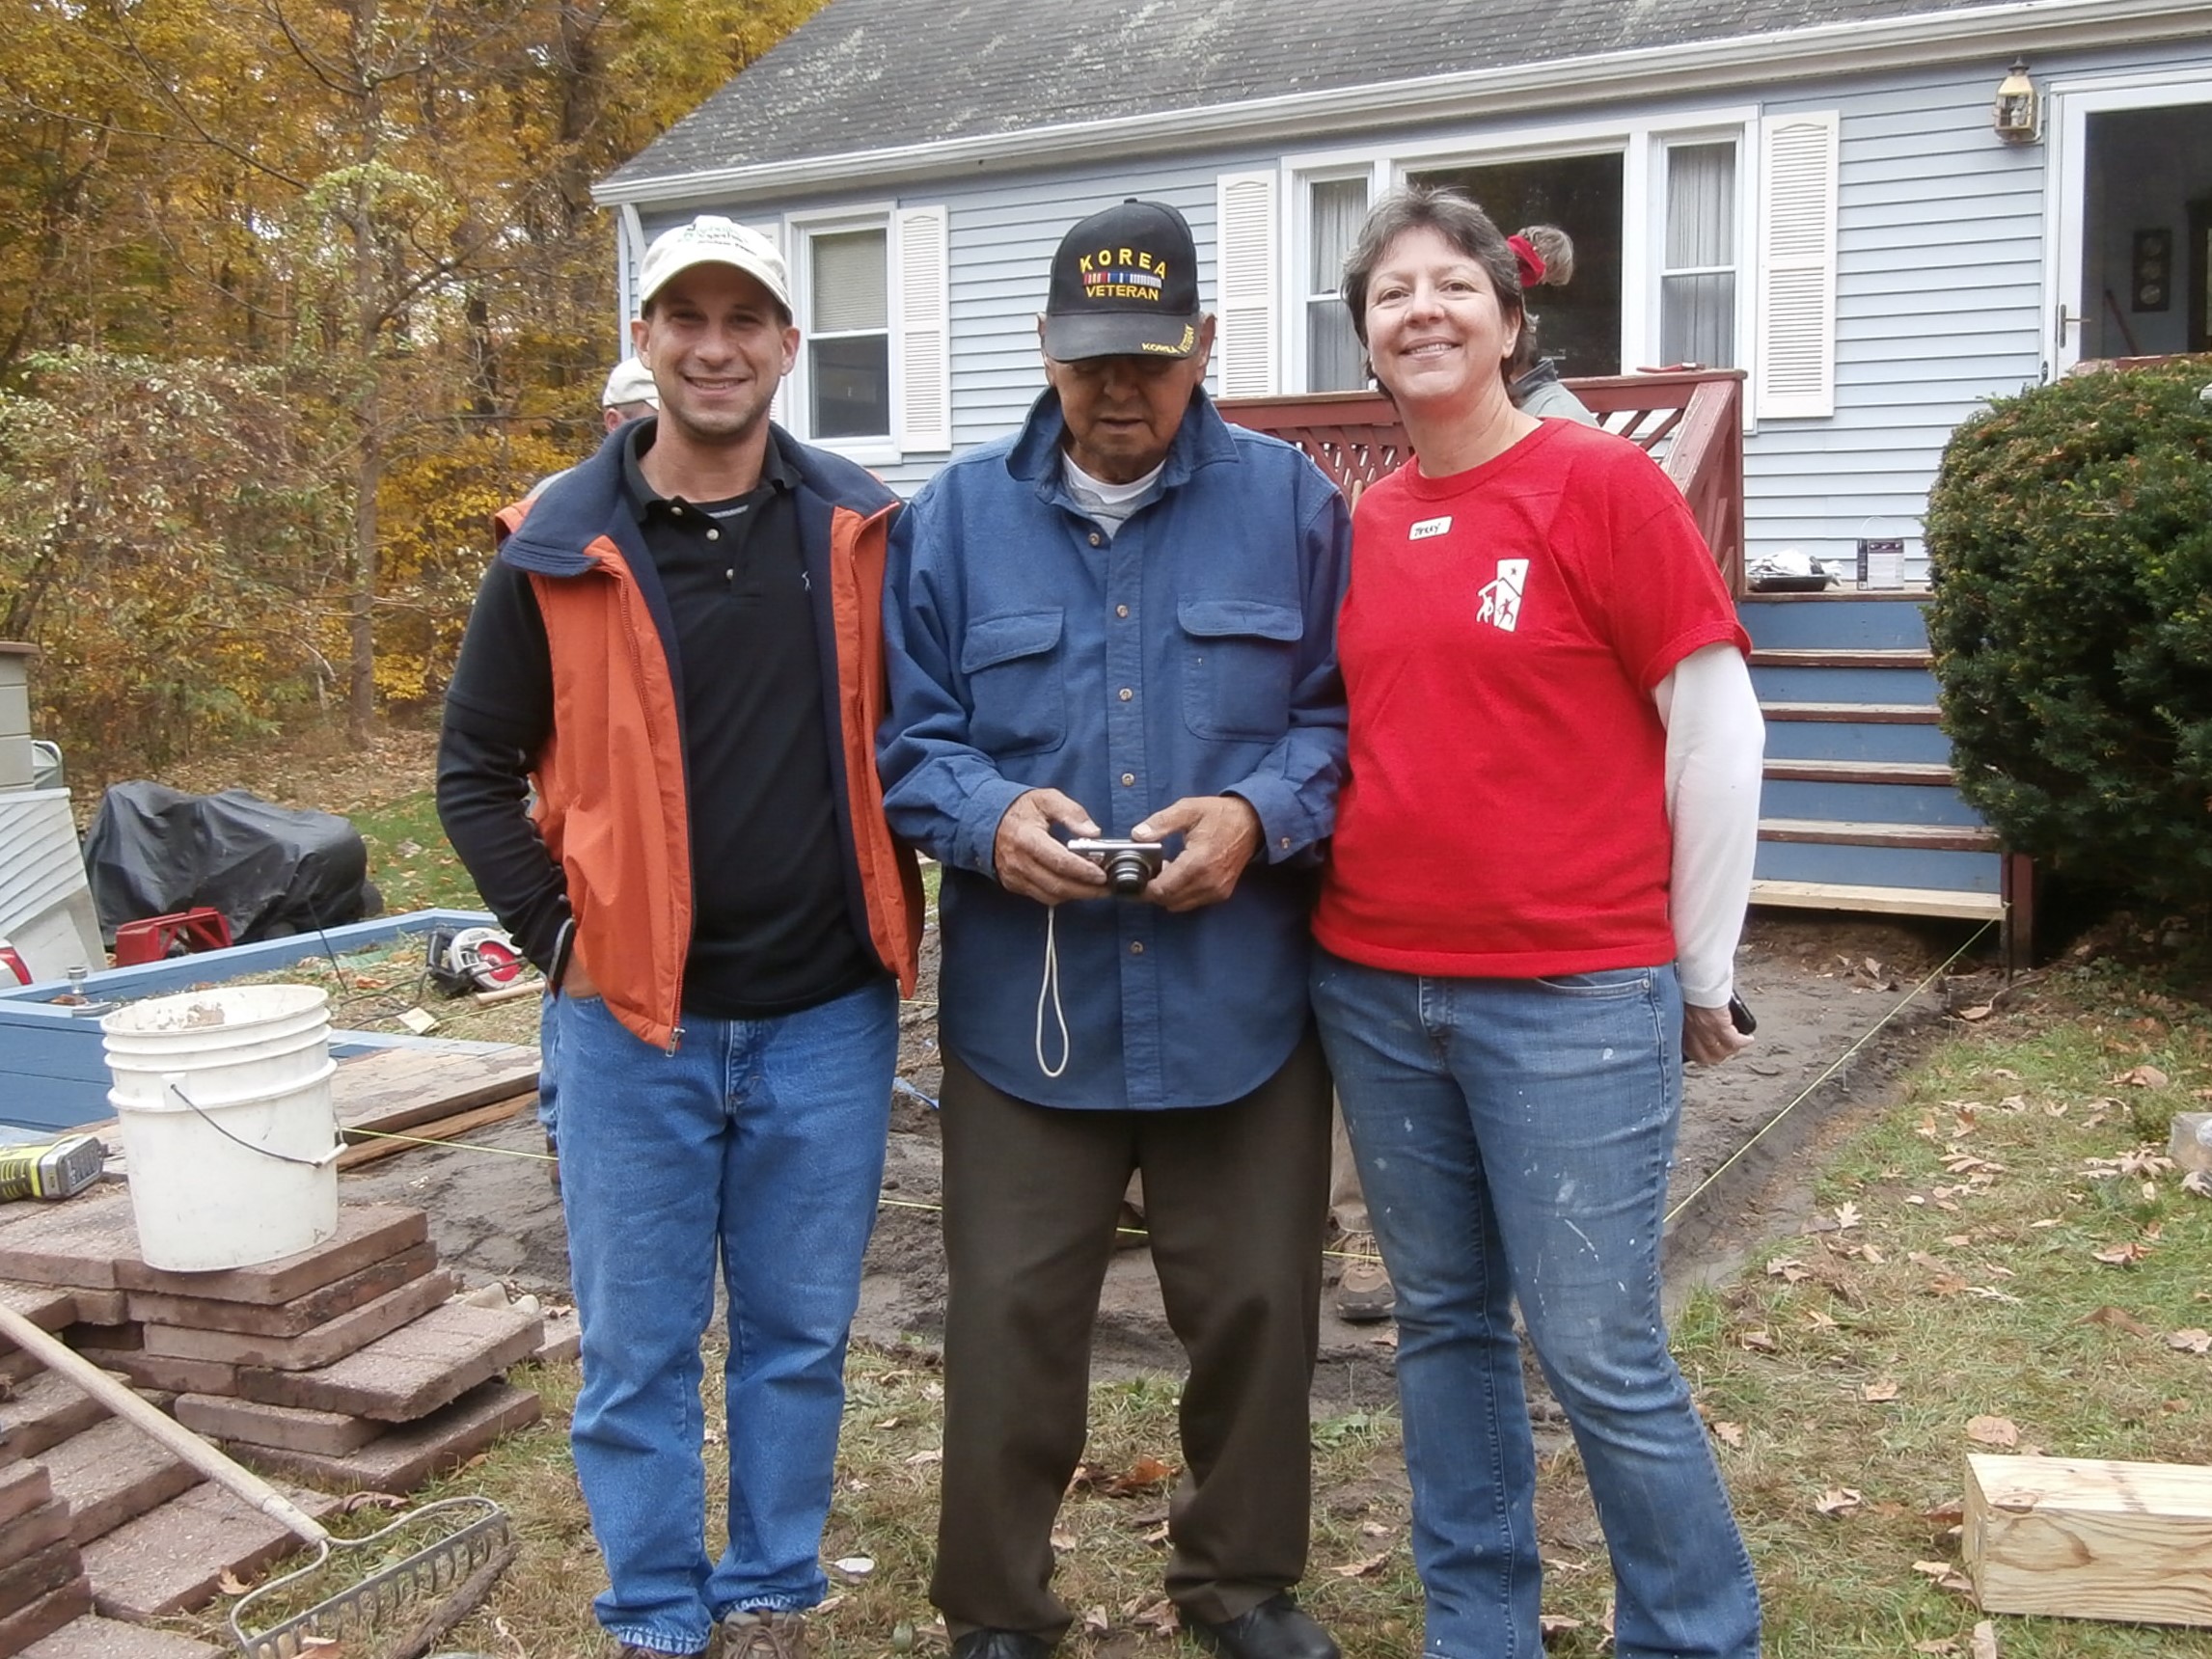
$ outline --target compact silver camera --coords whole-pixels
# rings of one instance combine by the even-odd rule
[[[1067,843],[1068,850],[1091,860],[1105,871],[1115,897],[1137,898],[1162,866],[1163,851],[1161,843],[1104,837],[1100,838],[1071,838]]]

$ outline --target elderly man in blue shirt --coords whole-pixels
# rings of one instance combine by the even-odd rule
[[[1308,1415],[1329,1153],[1329,1083],[1311,1026],[1305,985],[1312,876],[1345,765],[1345,710],[1332,636],[1351,547],[1343,498],[1296,448],[1226,424],[1202,390],[1215,321],[1200,310],[1190,230],[1172,206],[1130,201],[1075,226],[1055,254],[1041,335],[1048,385],[1018,435],[964,454],[935,476],[895,529],[885,595],[891,704],[879,749],[892,827],[941,861],[943,1183],[949,1276],[942,1504],[932,1594],[953,1636],[952,1659],[1042,1659],[1071,1621],[1051,1587],[1052,1517],[1084,1446],[1090,1339],[1125,1184],[1138,1171],[1166,1315],[1190,1362],[1180,1414],[1185,1466],[1171,1503],[1166,1588],[1187,1628],[1232,1659],[1334,1659],[1337,1645],[1290,1597],[1306,1565],[1310,1490]],[[1155,845],[1125,857],[1122,881],[1067,843],[1104,837]]]

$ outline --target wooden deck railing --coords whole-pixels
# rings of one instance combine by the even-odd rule
[[[1660,372],[1570,380],[1566,383],[1607,428],[1641,444],[1679,486],[1734,595],[1743,592],[1742,369]],[[1360,489],[1409,460],[1411,449],[1392,404],[1379,391],[1224,400],[1218,405],[1226,420],[1295,442],[1355,502]]]

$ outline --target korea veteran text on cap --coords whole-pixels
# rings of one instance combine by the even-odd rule
[[[1200,313],[1194,246],[1188,226],[1177,209],[1163,204],[1131,200],[1083,220],[1066,234],[1053,258],[1042,339],[1046,355],[1061,363],[1117,354],[1186,358],[1197,347]]]

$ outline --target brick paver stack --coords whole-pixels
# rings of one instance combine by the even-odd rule
[[[0,1297],[106,1370],[120,1373],[202,1435],[272,1479],[300,1478],[333,1489],[405,1493],[541,1415],[539,1397],[504,1380],[506,1368],[547,1351],[544,1323],[535,1311],[457,1299],[419,1210],[392,1205],[345,1205],[337,1236],[314,1248],[267,1265],[189,1275],[154,1269],[139,1259],[126,1190],[99,1186],[60,1204],[0,1207]],[[213,1600],[224,1575],[244,1579],[294,1547],[287,1533],[0,1339],[0,1658],[179,1659],[214,1648],[136,1626]],[[336,1497],[286,1488],[311,1513],[328,1512]],[[116,1629],[78,1619],[91,1607]]]

